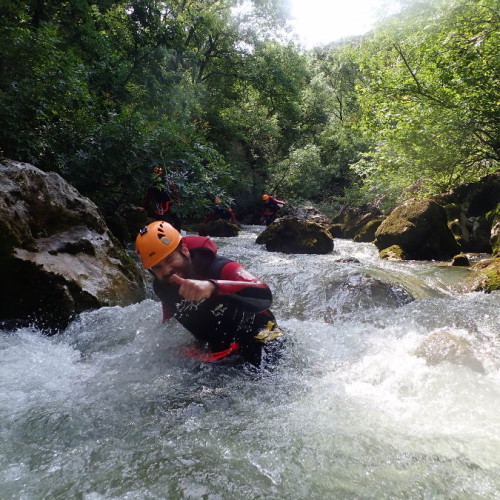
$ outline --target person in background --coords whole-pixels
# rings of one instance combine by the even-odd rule
[[[207,217],[204,222],[208,222],[216,220],[230,220],[234,224],[238,224],[236,217],[231,207],[223,203],[221,199],[215,196],[213,203],[213,209],[211,213]]]
[[[136,250],[145,269],[150,270],[154,277],[153,290],[162,302],[164,322],[174,318],[193,334],[197,341],[196,347],[187,351],[189,355],[203,361],[214,362],[230,356],[234,359],[237,355],[253,365],[264,368],[273,364],[279,357],[284,344],[285,335],[277,326],[275,317],[269,309],[272,302],[272,293],[266,284],[248,272],[241,264],[218,255],[216,246],[210,238],[198,236],[182,236],[175,228],[166,222],[156,221],[142,229],[136,239]]]
[[[173,183],[168,182],[162,167],[153,167],[152,176],[152,182],[146,192],[144,202],[142,208],[146,211],[147,215],[153,219],[169,221],[179,230],[181,229],[181,220],[178,215],[172,211],[172,204],[179,202],[178,187]]]
[[[281,207],[286,204],[284,201],[277,200],[276,198],[267,194],[263,194],[262,199],[264,203],[264,208],[262,212],[262,222],[267,226],[271,224],[277,217],[277,215]]]

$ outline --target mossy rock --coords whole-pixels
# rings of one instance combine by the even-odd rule
[[[490,241],[493,257],[500,257],[500,202],[496,207],[496,208],[487,214],[487,219],[491,222]]]
[[[427,199],[423,200],[409,200],[392,211],[377,229],[374,243],[380,251],[395,245],[401,248],[406,258],[417,260],[448,260],[458,253],[460,249],[452,233],[448,227],[446,215],[444,208],[433,200]]]
[[[500,290],[500,258],[494,258],[477,263],[470,268],[474,271],[477,271],[477,275],[472,281],[472,291],[478,291],[491,292],[496,290]]]
[[[372,220],[365,224],[354,237],[353,240],[356,242],[363,242],[370,243],[375,240],[375,234],[378,228],[382,223],[383,219],[378,219],[376,220]]]
[[[392,260],[407,260],[408,258],[403,249],[397,245],[393,245],[380,251],[379,256],[381,259]]]
[[[469,259],[466,254],[461,253],[453,257],[451,264],[451,266],[461,266],[466,267],[470,265],[470,263]]]
[[[196,230],[200,236],[228,237],[238,236],[239,232],[239,226],[227,220],[220,219],[220,220],[211,221],[207,223],[201,223],[196,226]]]
[[[285,217],[279,219],[266,228],[257,238],[256,243],[261,244],[265,244],[268,251],[296,254],[329,254],[334,248],[333,238],[323,225],[313,222],[292,217]]]

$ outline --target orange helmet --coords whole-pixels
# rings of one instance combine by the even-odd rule
[[[171,225],[164,221],[156,221],[151,223],[147,226],[141,229],[136,239],[136,250],[141,259],[143,267],[147,269],[151,268],[172,253],[178,246],[182,238],[181,234]]]
[[[262,200],[265,201],[269,199],[269,195],[267,194],[263,194],[262,196]]]

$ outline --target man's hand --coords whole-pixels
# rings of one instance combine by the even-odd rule
[[[182,278],[176,274],[174,274],[169,278],[169,282],[179,285],[179,289],[178,292],[184,299],[192,301],[198,301],[210,297],[215,292],[216,286],[211,282],[207,280],[194,280]]]

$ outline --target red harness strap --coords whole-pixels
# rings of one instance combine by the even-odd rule
[[[238,350],[240,346],[237,342],[232,342],[229,347],[229,348],[222,351],[214,352],[204,352],[199,350],[193,346],[186,348],[185,353],[187,356],[192,357],[201,361],[206,362],[215,362],[225,357]]]
[[[159,202],[156,204],[155,213],[161,216],[170,211],[171,201],[167,201],[165,202]]]

